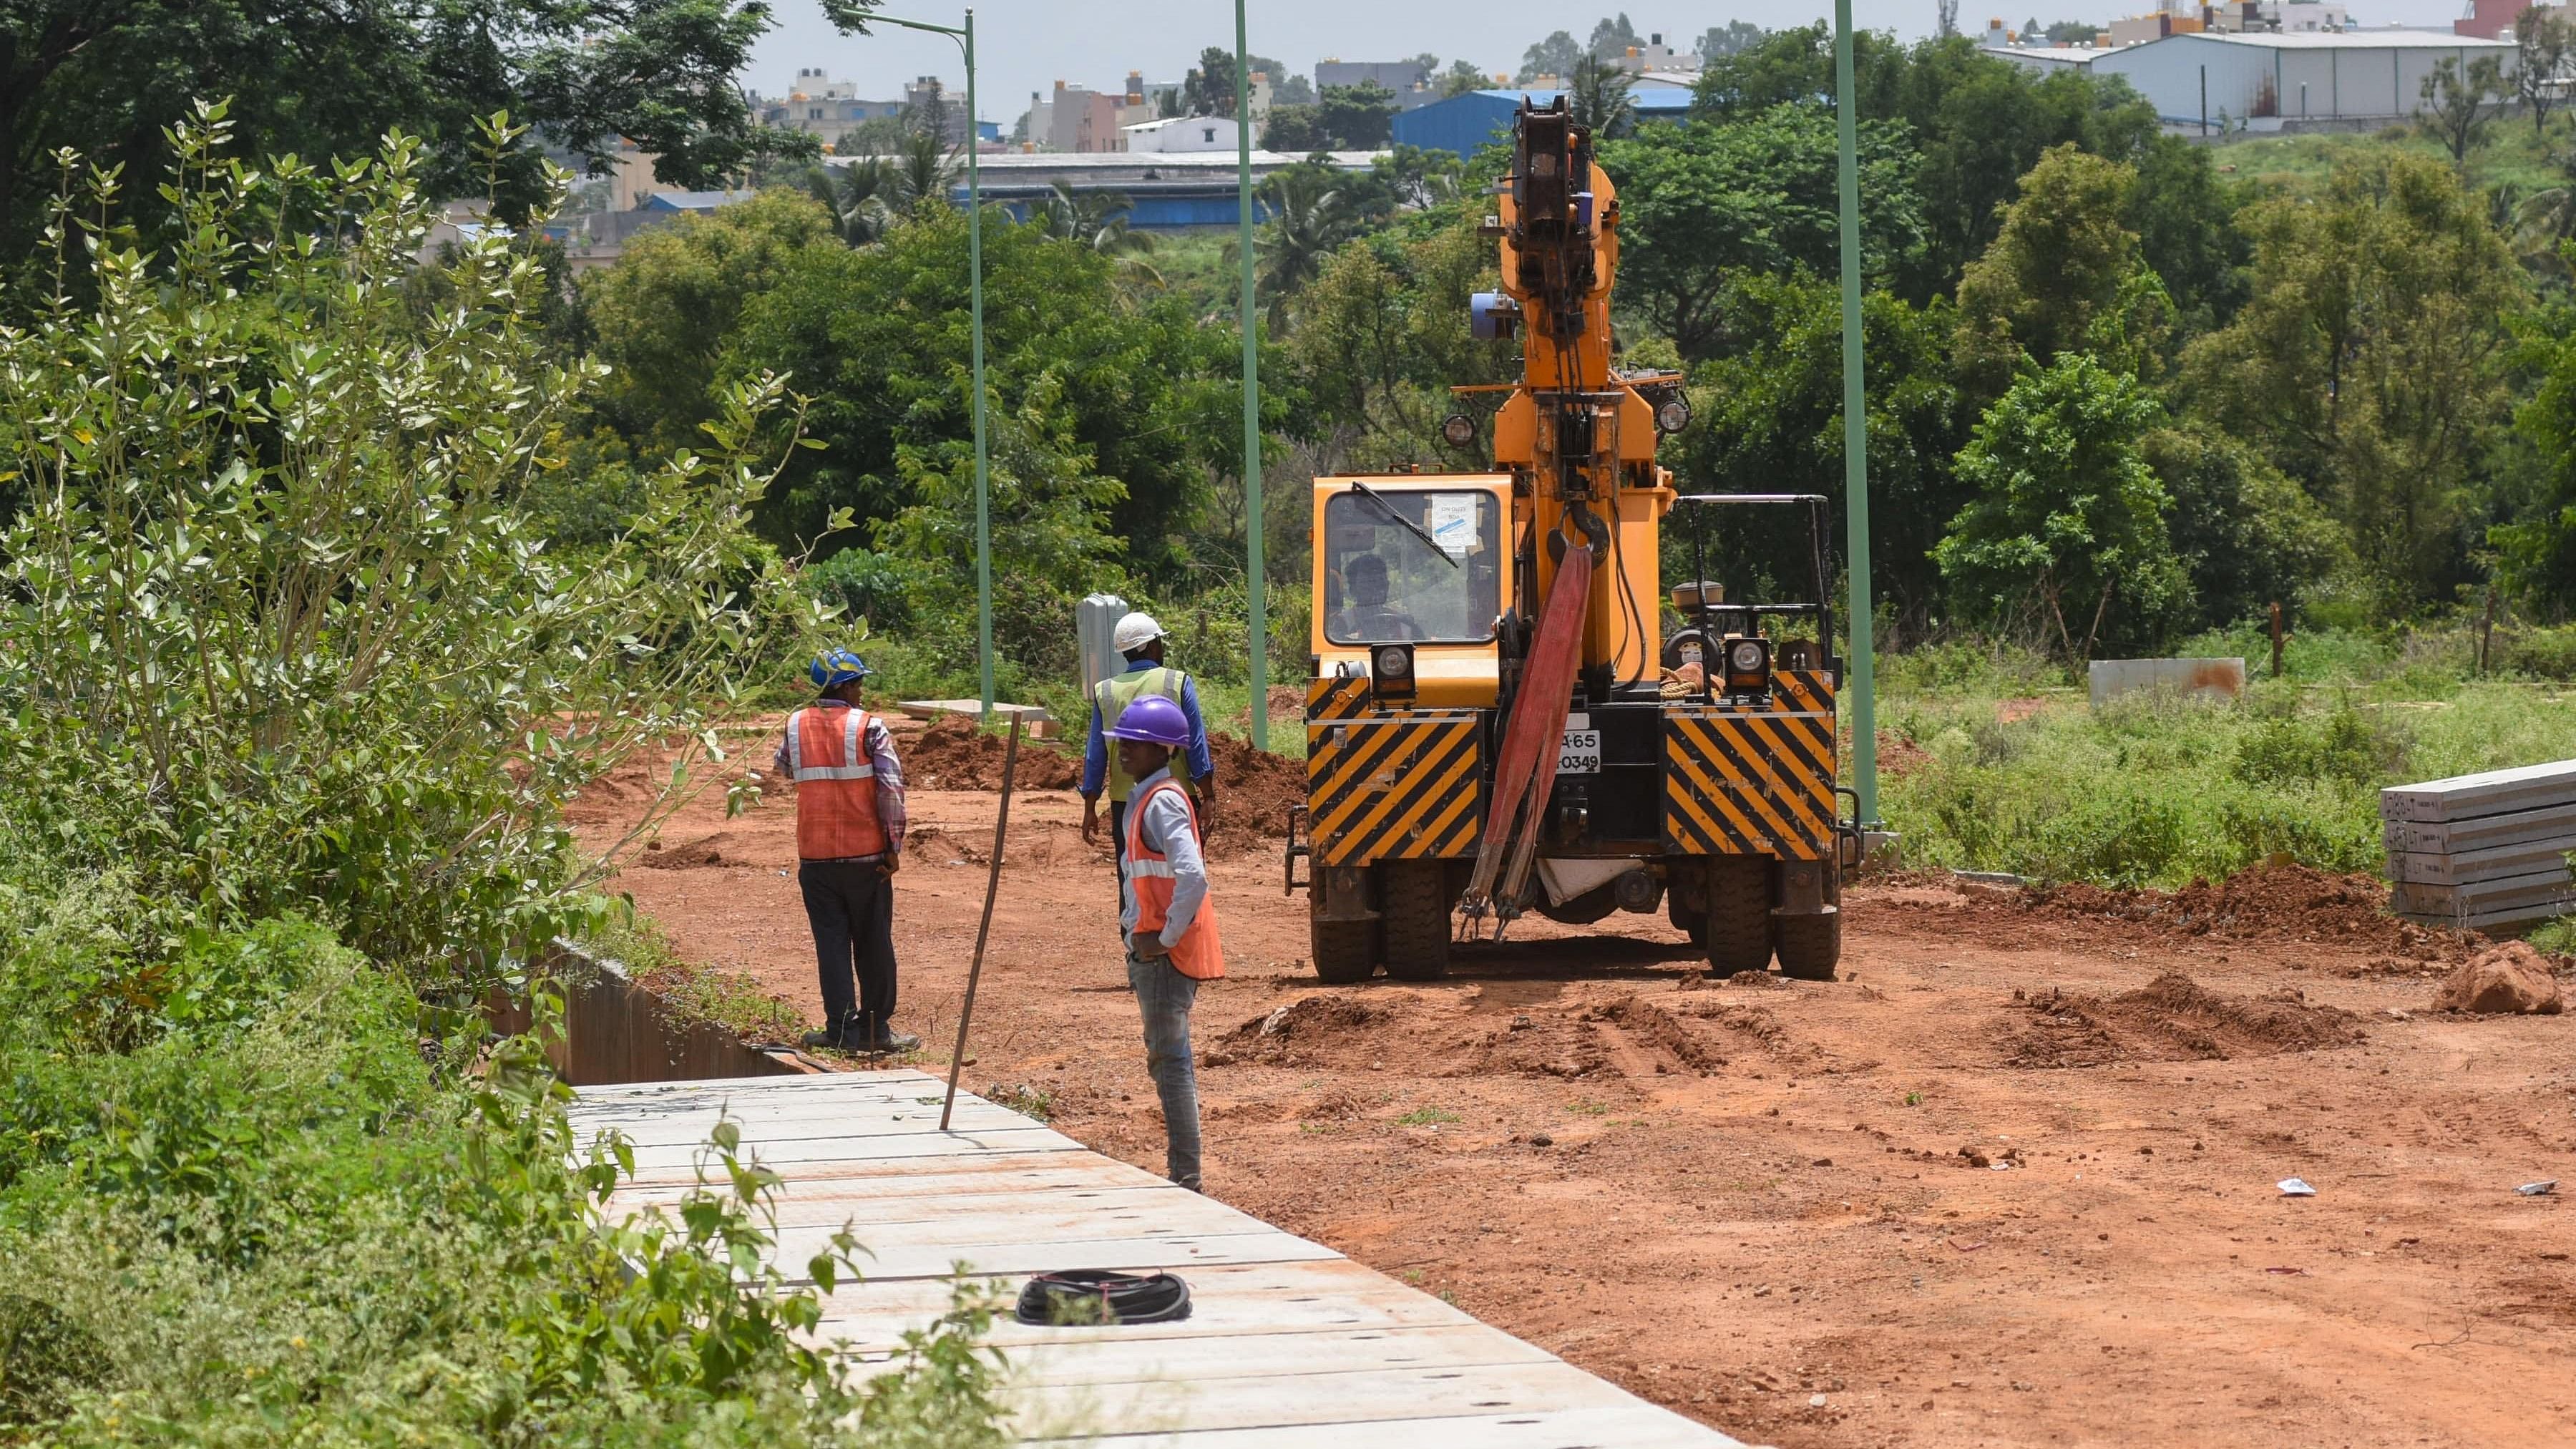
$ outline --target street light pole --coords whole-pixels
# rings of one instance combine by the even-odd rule
[[[987,402],[981,244],[981,219],[974,9],[968,7],[961,27],[949,27],[879,15],[867,18],[903,28],[949,36],[961,46],[966,79],[969,210],[972,421],[975,465],[976,546],[980,718],[988,724],[993,717],[996,695],[992,622],[992,593]],[[938,120],[944,132],[945,112]]]
[[[1241,264],[1241,325],[1243,387],[1243,457],[1247,543],[1249,663],[1251,694],[1249,717],[1251,742],[1255,749],[1267,750],[1268,726],[1266,667],[1266,592],[1259,414],[1258,355],[1255,310],[1254,222],[1250,167],[1249,61],[1244,0],[1234,0],[1237,35],[1239,251]]]
[[[1836,76],[1839,165],[1840,257],[1850,647],[1851,746],[1857,825],[1878,825],[1871,564],[1862,333],[1862,293],[1856,131],[1856,95],[1851,0],[1836,0]]]

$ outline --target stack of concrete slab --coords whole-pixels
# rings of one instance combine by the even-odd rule
[[[2514,930],[2576,910],[2576,877],[2572,877],[2567,856],[2576,850],[2576,761],[2562,761],[2387,788],[2380,795],[2393,912],[2419,922],[2479,930]]]

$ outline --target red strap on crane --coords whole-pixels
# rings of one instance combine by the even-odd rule
[[[1526,879],[1551,788],[1577,667],[1593,562],[1590,548],[1578,544],[1565,550],[1524,666],[1493,779],[1493,790],[1471,880],[1459,908],[1470,921],[1480,918],[1494,902],[1493,888],[1508,854],[1513,867],[1506,894],[1514,897]]]

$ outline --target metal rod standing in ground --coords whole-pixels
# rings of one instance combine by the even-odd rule
[[[968,1032],[1003,862],[1008,814],[1015,777],[1016,755],[1022,726],[1020,713],[1013,711],[1006,747],[1001,793],[988,874],[988,886],[962,1006],[939,1130],[947,1132],[965,1056]]]

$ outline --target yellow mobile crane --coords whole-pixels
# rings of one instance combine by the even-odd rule
[[[1287,867],[1307,856],[1313,963],[1324,982],[1441,977],[1454,937],[1501,931],[1526,910],[1575,925],[1663,906],[1724,974],[1779,963],[1787,975],[1830,980],[1839,955],[1839,875],[1859,842],[1836,808],[1836,690],[1842,674],[1828,614],[1820,495],[1678,495],[1655,459],[1659,439],[1689,421],[1678,374],[1623,372],[1614,366],[1609,313],[1620,237],[1617,195],[1561,99],[1516,114],[1513,168],[1484,230],[1500,240],[1502,289],[1473,301],[1479,336],[1523,336],[1523,371],[1491,419],[1493,472],[1320,477],[1314,480],[1312,665],[1307,706],[1308,802],[1292,820]],[[1730,604],[1704,575],[1671,591],[1681,626],[1662,640],[1661,540],[1667,513],[1731,503],[1805,509],[1811,600]],[[1442,424],[1453,447],[1472,447],[1483,427],[1463,412]]]

